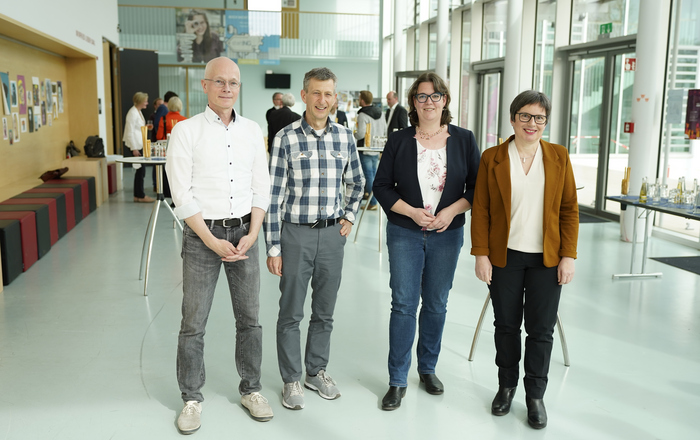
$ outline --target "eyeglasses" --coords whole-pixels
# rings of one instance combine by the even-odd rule
[[[429,95],[423,93],[415,95],[416,100],[420,103],[425,103],[428,99],[429,96],[432,102],[437,102],[441,100],[444,95],[441,93],[437,92]]]
[[[240,87],[240,83],[236,81],[229,81],[206,79],[206,78],[203,80],[214,82],[215,86],[219,88],[224,88],[227,83],[231,89],[234,90],[239,88]]]
[[[529,122],[534,116],[535,123],[538,125],[545,125],[547,122],[547,116],[541,115],[533,115],[526,113],[516,113],[519,117],[520,122],[526,123]]]

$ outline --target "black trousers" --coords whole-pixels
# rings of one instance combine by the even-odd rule
[[[562,287],[557,283],[557,267],[548,268],[543,265],[543,253],[525,253],[507,249],[507,265],[503,268],[493,267],[492,281],[489,287],[494,311],[496,358],[496,364],[499,368],[499,385],[503,387],[516,387],[519,379],[519,364],[521,357],[521,325],[524,319],[526,333],[524,365],[525,376],[523,380],[527,397],[538,399],[543,398],[545,392],[553,342],[553,334]]]
[[[145,168],[146,167],[142,165],[139,169],[134,171],[134,188],[133,186],[134,197],[141,198],[145,197],[144,184]]]

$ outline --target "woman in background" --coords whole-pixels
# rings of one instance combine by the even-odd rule
[[[127,112],[124,130],[124,142],[131,152],[134,157],[142,156],[143,142],[141,127],[146,125],[142,110],[148,106],[148,94],[141,92],[136,92],[132,98],[133,104],[132,108]],[[144,179],[145,171],[144,167],[139,164],[132,164],[135,171],[134,176],[134,202],[141,202],[146,203],[155,201],[154,199],[146,195],[144,189]]]

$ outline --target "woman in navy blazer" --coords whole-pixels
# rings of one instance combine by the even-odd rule
[[[418,326],[417,362],[420,380],[429,394],[442,394],[445,388],[435,374],[445,320],[447,302],[464,236],[465,212],[471,208],[480,156],[479,150],[472,132],[449,124],[452,118],[448,108],[450,101],[449,90],[442,79],[434,73],[425,73],[417,79],[408,91],[409,115],[412,126],[389,135],[373,185],[374,194],[388,217],[387,232],[392,294],[388,367],[389,371],[389,390],[382,400],[382,410],[393,410],[399,407],[407,386],[407,377],[411,362],[411,350],[416,330],[416,313],[422,300]]]

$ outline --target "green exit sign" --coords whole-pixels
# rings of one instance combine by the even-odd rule
[[[605,24],[601,24],[600,27],[600,33],[601,35],[608,34],[612,33],[613,25],[612,23],[607,23]]]

